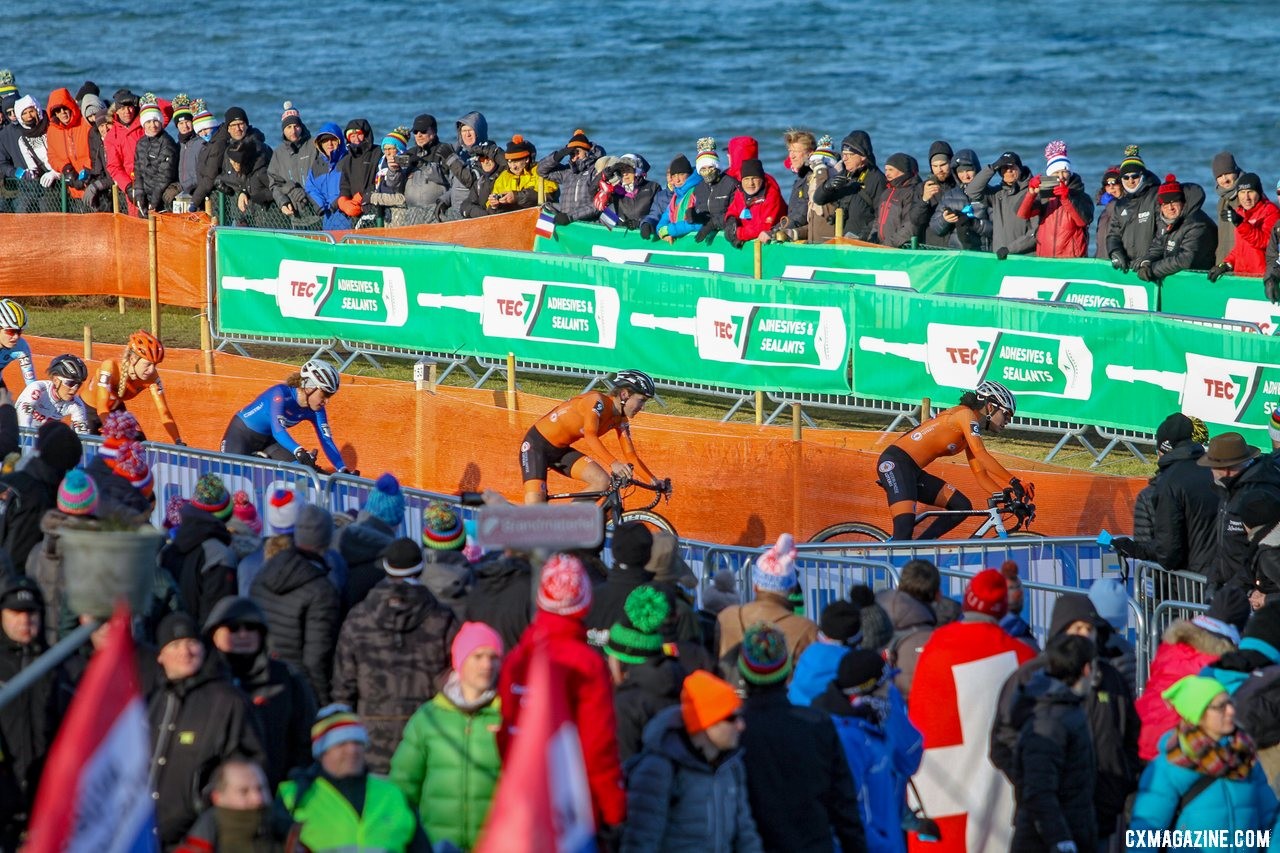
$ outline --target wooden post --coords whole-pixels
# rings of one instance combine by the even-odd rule
[[[537,177],[537,196],[539,208],[546,203],[546,191],[544,178],[539,174]]]
[[[199,316],[200,326],[201,347],[205,373],[209,375],[216,375],[209,313],[211,307],[207,302],[203,311]]]
[[[514,353],[509,352],[507,356],[507,389],[506,393],[507,407],[510,411],[514,412],[517,408],[516,401],[516,366]]]
[[[93,359],[93,347],[91,326],[87,324],[83,326],[83,358],[87,362]]]
[[[920,419],[922,423],[931,418],[931,399],[927,396],[922,398],[921,408],[920,410],[921,414]]]
[[[118,188],[113,182],[112,187],[112,210],[113,214],[120,214],[120,201]]]
[[[117,304],[118,314],[123,316],[126,312],[126,306],[125,297],[119,295]]]
[[[757,426],[763,425],[764,392],[758,389],[755,393],[755,422]]]
[[[753,240],[754,276],[757,280],[762,278],[762,243],[758,240]]]
[[[835,213],[835,238],[842,238],[844,230],[844,209],[838,207]]]
[[[158,298],[158,259],[157,236],[157,220],[155,212],[151,211],[148,216],[149,285],[151,333],[158,338],[161,334],[160,323],[160,308]]]
[[[793,402],[791,405],[793,433],[793,441],[802,441],[802,408],[800,402]]]

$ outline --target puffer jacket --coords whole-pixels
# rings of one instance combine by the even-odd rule
[[[1159,694],[1185,676],[1198,674],[1207,666],[1235,648],[1228,639],[1199,627],[1189,620],[1180,618],[1166,629],[1150,666],[1149,676],[1143,693],[1134,703],[1141,722],[1139,741],[1139,758],[1150,762],[1158,753],[1157,746],[1162,736],[1177,725],[1178,715]]]
[[[157,136],[151,137],[144,135],[138,139],[134,160],[134,199],[142,216],[151,210],[165,212],[163,196],[166,189],[178,181],[180,151],[177,142],[163,129]]]
[[[633,230],[639,229],[642,222],[648,215],[660,188],[656,182],[638,177],[630,194],[620,185],[616,188],[610,200],[610,206],[618,216],[622,227]]]
[[[1213,221],[1201,210],[1205,196],[1203,189],[1196,184],[1182,183],[1185,200],[1183,212],[1178,219],[1168,224],[1161,219],[1157,225],[1156,232],[1143,260],[1151,262],[1152,276],[1157,280],[1184,270],[1206,270],[1211,268],[1216,247],[1216,234]]]
[[[1218,557],[1218,517],[1220,498],[1209,469],[1196,463],[1205,451],[1203,446],[1187,439],[1160,456],[1157,462],[1157,474],[1150,487],[1152,491],[1146,503],[1152,508],[1150,539],[1140,538],[1137,527],[1137,503],[1135,509],[1134,557],[1156,562],[1168,571],[1189,571],[1208,576],[1213,573]]]
[[[909,247],[913,238],[920,239],[929,220],[929,207],[923,200],[921,195],[923,184],[918,174],[912,170],[887,183],[888,190],[877,212],[877,230],[880,244],[894,248]]]
[[[1054,195],[1045,200],[1038,194],[1049,185],[1049,178],[1040,190],[1027,192],[1022,198],[1017,214],[1024,219],[1038,219],[1036,235],[1036,254],[1040,257],[1067,258],[1087,257],[1088,229],[1093,217],[1093,204],[1079,175],[1072,173],[1067,182],[1068,196],[1064,198]]]
[[[724,218],[729,205],[740,185],[735,178],[721,170],[714,181],[703,180],[694,189],[694,218],[701,223],[710,222],[716,229],[723,230]]]
[[[909,698],[916,667],[921,653],[937,624],[936,613],[927,605],[897,589],[886,589],[876,594],[876,601],[889,616],[894,632],[886,653],[887,662],[900,671],[894,678],[894,683],[905,698]]]
[[[692,745],[685,730],[679,706],[661,710],[646,728],[643,736],[644,749],[629,770],[627,798],[628,818],[622,841],[622,853],[747,853],[764,850],[748,801],[746,775],[741,750],[735,750],[709,764]]]
[[[127,191],[134,179],[134,159],[138,141],[143,135],[143,130],[136,115],[129,125],[122,123],[118,114],[113,118],[111,127],[104,140],[107,156],[107,166],[108,172],[115,183],[122,191]],[[132,208],[133,200],[130,196],[129,203]]]
[[[338,208],[341,176],[336,167],[346,154],[346,148],[341,129],[333,122],[325,122],[312,141],[315,145],[316,153],[312,161],[311,170],[304,183],[307,194],[321,214],[323,229],[328,230],[343,230],[351,227],[351,219]],[[339,140],[339,145],[328,158],[319,148],[318,141],[324,135],[331,135]]]
[[[69,166],[71,176],[80,182],[88,178],[93,169],[90,135],[96,133],[92,125],[83,119],[80,107],[66,88],[59,88],[50,94],[47,107],[49,122],[46,138],[49,163],[56,172],[64,173]],[[64,125],[59,123],[53,114],[54,108],[65,107],[71,111],[71,119]],[[71,185],[68,191],[73,198],[82,198],[84,188]]]
[[[997,252],[1004,248],[1009,254],[1033,254],[1037,244],[1036,236],[1038,220],[1023,218],[1018,213],[1024,197],[1028,192],[1028,182],[1031,177],[1030,171],[1024,166],[1014,184],[1004,184],[989,164],[981,170],[965,188],[967,197],[974,202],[984,202],[987,206],[992,224],[991,251]]]
[[[761,234],[771,231],[785,215],[786,205],[777,182],[771,175],[766,174],[762,188],[754,195],[748,196],[741,185],[735,193],[725,214],[726,225],[730,219],[737,219],[739,223],[736,228],[736,240],[743,242],[753,240]]]
[[[282,207],[286,204],[292,205],[295,216],[306,212],[310,206],[305,184],[316,159],[322,156],[313,144],[309,131],[303,123],[301,137],[295,143],[284,139],[274,149],[267,169],[272,196],[277,207]]]
[[[1235,226],[1235,244],[1223,261],[1230,264],[1234,274],[1244,276],[1263,276],[1266,270],[1266,250],[1271,231],[1280,219],[1280,210],[1275,203],[1263,195],[1255,206],[1246,212],[1243,208],[1236,208],[1236,212],[1245,219]]]
[[[459,211],[462,218],[476,218],[489,215],[490,211],[487,204],[490,195],[494,190],[494,184],[498,176],[504,170],[495,163],[494,167],[491,171],[487,172],[477,167],[472,182]],[[451,191],[451,195],[455,194],[457,184]]]
[[[849,651],[851,647],[829,641],[819,641],[808,646],[795,662],[793,675],[788,688],[788,699],[792,704],[806,707],[813,703],[815,699],[825,692],[829,684],[836,676],[840,662]]]
[[[567,159],[562,150],[554,152],[540,160],[537,165],[537,170],[545,179],[556,182],[559,186],[559,198],[551,207],[567,216],[572,221],[593,221],[599,218],[599,212],[592,203],[597,187],[596,160],[605,155],[605,150],[594,143],[587,156],[580,160]]]
[[[334,652],[338,635],[340,600],[338,592],[328,578],[328,572],[321,561],[290,546],[268,560],[251,587],[251,597],[263,610],[268,623],[268,648],[273,656],[292,664],[304,672],[321,707],[329,703]]]
[[[180,134],[177,141],[180,149],[179,160],[179,174],[178,181],[183,193],[194,194],[198,181],[198,174],[197,170],[200,154],[206,143],[199,135],[192,131],[186,134]]]
[[[362,717],[369,735],[367,760],[371,771],[385,775],[407,721],[421,704],[436,694],[450,666],[450,646],[460,626],[451,610],[441,605],[425,587],[388,577],[373,588],[363,602],[351,609],[339,633],[333,675],[332,700],[351,705]]]
[[[1100,217],[1097,242],[1104,247],[1099,256],[1107,259],[1115,250],[1123,251],[1132,266],[1144,257],[1160,225],[1160,215],[1157,197],[1160,181],[1156,174],[1144,169],[1142,185],[1135,193],[1127,193],[1109,205],[1111,215],[1105,231]]]
[[[469,704],[463,700],[456,674],[452,674],[441,691],[415,711],[404,728],[402,740],[391,760],[389,777],[416,810],[430,839],[436,844],[447,841],[464,850],[473,849],[487,817],[501,767],[495,734],[501,723],[501,711],[495,692],[487,692],[477,703]]]
[[[1180,830],[1226,832],[1229,839],[1238,830],[1270,830],[1274,839],[1280,831],[1277,816],[1277,800],[1267,783],[1261,764],[1255,761],[1247,777],[1240,780],[1220,778],[1209,785],[1174,818],[1174,813],[1182,795],[1195,785],[1200,775],[1195,769],[1172,765],[1167,756],[1168,750],[1176,746],[1175,733],[1170,732],[1162,737],[1157,749],[1158,754],[1142,774],[1129,826],[1133,830],[1176,829]],[[1156,847],[1129,846],[1131,851],[1160,849]]]

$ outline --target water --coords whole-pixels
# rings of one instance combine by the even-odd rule
[[[615,155],[638,150],[661,171],[678,151],[692,158],[698,137],[757,136],[767,170],[782,172],[782,131],[794,124],[840,139],[854,127],[870,131],[880,163],[900,149],[923,161],[935,138],[976,149],[985,163],[1012,147],[1034,171],[1044,168],[1043,147],[1053,137],[1067,140],[1075,169],[1094,191],[1106,166],[1120,161],[1125,144],[1139,143],[1149,169],[1209,185],[1211,156],[1225,148],[1272,187],[1280,169],[1271,141],[1277,132],[1275,88],[1265,59],[1280,35],[1280,11],[1271,3],[1177,0],[1045,6],[1001,0],[989,3],[747,0],[648,4],[527,0],[516,3],[461,4],[383,0],[324,4],[208,0],[188,9],[146,0],[100,0],[88,19],[84,10],[26,4],[5,14],[12,47],[5,57],[23,92],[46,93],[93,78],[107,98],[121,85],[170,97],[181,90],[208,100],[216,115],[238,103],[274,143],[283,100],[292,100],[309,126],[367,116],[379,136],[423,111],[435,114],[448,141],[455,117],[477,108],[486,114],[495,141],[523,132],[544,154],[560,147],[578,126]]]

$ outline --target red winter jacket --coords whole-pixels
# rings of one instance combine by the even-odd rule
[[[130,214],[136,215],[137,209],[131,196],[126,192],[134,180],[134,165],[137,142],[144,134],[141,124],[136,116],[129,125],[122,124],[118,115],[113,120],[113,124],[104,141],[107,155],[107,170],[112,179],[127,199]]]
[[[1036,255],[1040,257],[1077,258],[1087,257],[1088,227],[1093,217],[1093,205],[1078,175],[1072,174],[1067,185],[1069,194],[1065,198],[1056,194],[1046,202],[1041,202],[1035,190],[1030,190],[1024,194],[1017,213],[1023,219],[1040,219],[1036,234]]]
[[[552,660],[555,677],[565,680],[569,706],[579,733],[597,824],[619,825],[626,819],[626,802],[617,743],[612,681],[603,656],[587,644],[583,619],[562,616],[539,610],[517,646],[503,661],[499,690],[502,713],[502,727],[497,736],[500,754],[505,764],[512,742],[512,732],[520,704],[519,694],[523,694],[535,648],[541,645]]]
[[[737,238],[744,242],[754,239],[762,233],[770,231],[786,212],[786,204],[776,180],[770,175],[765,174],[764,188],[754,196],[748,198],[740,186],[735,191],[725,215],[727,217],[736,217],[741,221],[737,231]],[[743,217],[743,212],[750,210],[750,218]]]
[[[731,138],[727,144],[728,164],[724,170],[726,174],[740,180],[740,172],[742,163],[748,159],[757,159],[759,150],[758,143],[753,137],[745,136]]]
[[[1271,231],[1280,217],[1280,207],[1264,196],[1249,212],[1237,207],[1237,213],[1248,218],[1235,227],[1235,245],[1223,260],[1231,265],[1233,273],[1237,275],[1262,277],[1266,271],[1266,262],[1265,253]]]
[[[1179,620],[1167,629],[1150,666],[1149,677],[1143,693],[1134,703],[1141,722],[1139,738],[1139,757],[1145,761],[1153,760],[1159,752],[1158,746],[1161,736],[1176,726],[1179,716],[1161,697],[1160,693],[1185,676],[1197,674],[1232,647],[1229,641],[1194,625],[1189,620]]]

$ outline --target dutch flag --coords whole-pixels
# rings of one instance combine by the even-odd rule
[[[134,647],[127,608],[120,606],[112,618],[106,643],[92,658],[53,745],[40,782],[25,850],[29,853],[60,853],[64,851],[94,851],[98,853],[152,853],[157,850],[154,807],[149,784],[150,736],[134,658]]]
[[[553,237],[555,230],[555,214],[549,209],[545,207],[540,212],[535,227],[535,229],[538,234],[548,239]]]

